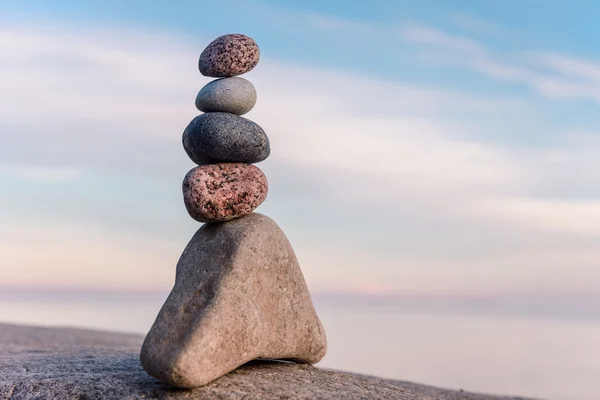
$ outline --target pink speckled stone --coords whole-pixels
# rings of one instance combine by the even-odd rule
[[[255,41],[251,38],[242,34],[227,34],[219,37],[209,44],[201,54],[198,64],[201,74],[205,76],[214,77],[230,77],[243,74],[253,69],[259,61],[260,57],[260,51]]]
[[[266,198],[268,190],[268,182],[262,171],[253,165],[240,163],[222,163],[199,166],[189,171],[184,178],[183,185],[184,202],[189,215],[194,219],[200,222],[209,222],[228,221],[252,213]]]

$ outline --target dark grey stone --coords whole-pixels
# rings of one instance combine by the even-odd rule
[[[203,87],[198,94],[195,101],[196,108],[203,112],[224,112],[239,115],[245,114],[253,108],[256,102],[257,98],[256,90],[250,81],[240,77],[232,77],[214,80]]]
[[[245,118],[228,113],[212,112],[200,115],[193,119],[184,131],[182,140],[184,149],[192,161],[199,165],[214,164],[224,162],[257,163],[266,159],[270,153],[270,145],[267,135],[259,125]]]
[[[256,213],[222,223],[206,224],[200,228],[188,244],[177,265],[175,284],[144,342],[141,353],[141,363],[149,374],[171,385],[184,388],[192,388],[204,385],[256,358],[291,360],[300,363],[313,364],[321,360],[327,351],[325,333],[314,308],[307,286],[292,247],[283,232],[269,217]]]
[[[143,336],[66,328],[49,328],[0,324],[0,400],[44,400],[48,399],[73,400],[95,399],[117,400],[160,399],[177,400],[182,399],[193,400],[226,399],[237,400],[316,399],[431,400],[435,399],[454,400],[527,400],[520,397],[489,396],[443,389],[406,382],[395,381],[321,369],[306,365],[278,362],[251,362],[207,385],[197,389],[187,390],[176,389],[162,384],[145,373],[140,365],[138,356]]]

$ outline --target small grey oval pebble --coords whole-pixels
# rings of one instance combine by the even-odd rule
[[[228,113],[216,112],[202,114],[193,119],[184,131],[182,140],[184,149],[192,161],[199,165],[222,163],[256,163],[264,160],[270,155],[270,145],[267,135],[259,125],[245,118]]]
[[[212,77],[230,77],[243,74],[253,69],[259,61],[260,55],[259,49],[255,41],[251,38],[242,34],[227,34],[217,38],[207,46],[200,56],[198,66],[202,75]]]
[[[240,115],[246,114],[256,105],[257,94],[252,82],[240,77],[230,77],[215,80],[207,84],[201,89],[196,98],[195,104],[198,110],[205,112],[225,112]]]

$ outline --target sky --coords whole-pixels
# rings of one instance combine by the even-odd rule
[[[246,76],[257,88],[259,102],[246,117],[262,126],[271,140],[271,157],[258,165],[269,179],[269,196],[256,211],[272,217],[290,238],[312,292],[429,296],[520,295],[600,296],[600,117],[600,56],[597,49],[599,3],[590,1],[542,0],[496,2],[424,0],[414,1],[303,1],[231,0],[216,2],[184,1],[4,0],[0,5],[0,287],[146,291],[170,289],[178,257],[199,225],[185,213],[180,184],[186,172],[194,166],[181,147],[181,133],[196,114],[194,96],[210,79],[197,72],[197,58],[208,43],[221,34],[239,32],[255,38],[261,50],[261,62]]]

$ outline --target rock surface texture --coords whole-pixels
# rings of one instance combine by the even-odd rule
[[[197,110],[204,112],[224,112],[239,115],[245,114],[253,108],[257,99],[257,93],[252,83],[245,79],[240,77],[232,77],[230,78],[224,78],[213,81],[204,86],[197,95],[195,103]]]
[[[521,397],[509,397],[491,396],[442,389],[405,382],[394,381],[320,369],[306,365],[278,362],[254,362],[247,364],[203,387],[191,390],[176,389],[162,384],[142,371],[138,356],[143,336],[64,328],[48,328],[0,324],[0,400],[44,400],[49,399],[72,400],[95,399],[118,400],[158,399],[173,400],[210,400],[214,399],[249,400],[275,400],[280,399],[317,400],[321,399],[352,400],[356,399],[383,400],[527,400]]]
[[[194,219],[200,222],[220,222],[242,217],[249,214],[265,200],[268,190],[268,182],[262,171],[253,165],[236,163],[226,163],[224,164],[214,164],[197,167],[188,172],[185,177],[183,183],[184,202],[189,215]]]
[[[228,113],[212,112],[199,115],[191,121],[184,131],[182,139],[183,146],[187,154],[194,163],[202,165],[226,162],[255,163],[265,160],[270,155],[270,143],[263,129],[251,120]]]
[[[141,354],[141,363],[149,374],[173,386],[187,388],[202,386],[251,360],[258,358],[291,360],[301,363],[315,363],[321,360],[326,351],[326,340],[323,328],[317,316],[309,293],[293,250],[284,234],[270,218],[254,213],[245,217],[219,224],[208,224],[199,229],[184,251],[177,266],[175,285],[145,340]]]
[[[219,37],[209,44],[205,50],[200,55],[198,66],[202,75],[210,77],[230,77],[240,75],[248,72],[254,68],[258,63],[260,58],[260,53],[259,48],[253,39],[242,34],[228,34]]]

